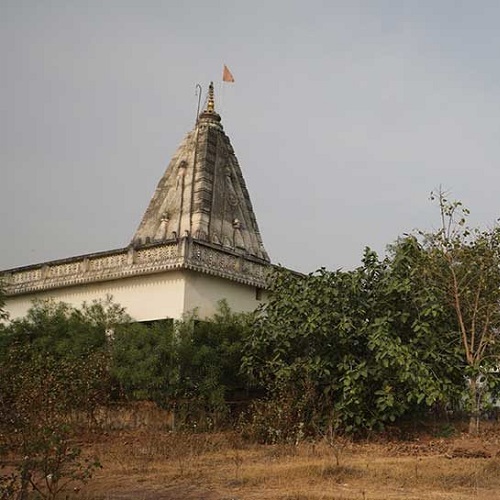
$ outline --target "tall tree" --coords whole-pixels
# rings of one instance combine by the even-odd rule
[[[444,192],[440,191],[430,198],[438,204],[441,223],[439,229],[433,232],[420,232],[421,244],[425,252],[425,261],[422,261],[421,274],[425,285],[439,295],[442,302],[454,312],[456,328],[455,342],[460,347],[465,368],[464,375],[467,381],[469,401],[471,411],[470,432],[478,433],[480,417],[488,392],[496,383],[500,360],[500,228],[496,226],[486,230],[470,227],[467,222],[469,211],[458,201],[449,201]]]

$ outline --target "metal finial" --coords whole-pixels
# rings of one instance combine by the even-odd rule
[[[208,91],[208,96],[207,111],[210,112],[214,112],[215,107],[214,96],[214,89],[213,82],[210,82],[209,88]]]
[[[220,116],[215,110],[214,89],[213,82],[210,82],[205,109],[199,116],[199,120],[197,121],[197,125],[201,121],[206,124],[210,122],[211,126],[217,125],[219,128],[223,128],[220,124],[221,120]]]

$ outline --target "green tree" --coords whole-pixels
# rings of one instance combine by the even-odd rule
[[[467,380],[468,398],[471,411],[470,428],[471,433],[478,433],[480,416],[491,390],[496,390],[500,357],[500,232],[499,226],[486,230],[468,227],[467,220],[469,212],[459,201],[449,201],[443,192],[439,191],[431,197],[439,206],[441,225],[439,229],[433,232],[419,232],[420,242],[426,259],[421,262],[420,275],[425,286],[436,294],[443,305],[453,312],[455,318],[453,331],[455,346],[460,348],[462,358],[463,378]]]
[[[443,332],[447,332],[450,318],[432,293],[415,286],[416,262],[422,258],[420,249],[413,238],[400,241],[392,247],[391,254],[381,261],[374,252],[367,249],[361,266],[355,270],[329,272],[323,269],[304,277],[282,269],[272,275],[269,301],[262,310],[253,333],[245,348],[244,366],[252,376],[266,387],[274,399],[292,401],[287,406],[294,414],[289,418],[292,427],[300,422],[311,430],[331,426],[350,432],[378,428],[407,414],[427,408],[450,397],[456,385],[455,354]]]

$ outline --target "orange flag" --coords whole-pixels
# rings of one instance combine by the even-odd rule
[[[226,65],[224,65],[223,71],[223,75],[222,80],[225,82],[229,82],[233,83],[235,81],[233,76],[232,74]]]

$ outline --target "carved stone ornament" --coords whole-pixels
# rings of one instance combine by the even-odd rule
[[[251,285],[265,288],[267,274],[271,266],[267,263],[220,249],[216,245],[193,241],[189,238],[183,238],[179,241],[152,245],[135,250],[131,247],[114,251],[88,255],[5,271],[0,276],[3,281],[6,295],[17,295],[83,284],[114,280],[126,277],[158,273],[182,269],[190,269]]]

